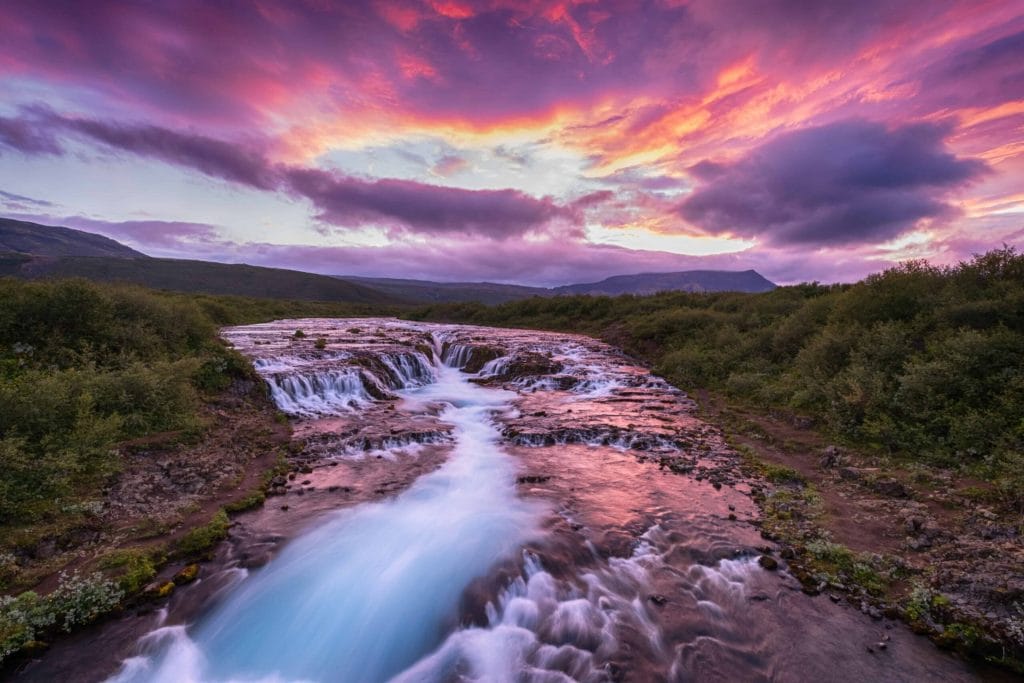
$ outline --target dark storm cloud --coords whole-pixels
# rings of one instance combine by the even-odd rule
[[[285,174],[287,185],[293,192],[311,200],[319,210],[321,219],[334,224],[346,226],[379,223],[403,226],[412,231],[425,234],[468,233],[503,239],[539,229],[555,218],[569,216],[570,212],[549,198],[537,199],[516,190],[471,190],[430,185],[407,180],[387,179],[370,181],[316,169],[290,169]]]
[[[694,174],[706,181],[679,206],[683,217],[709,231],[755,237],[774,244],[834,245],[890,239],[910,228],[920,219],[941,217],[953,211],[945,199],[947,193],[983,173],[986,166],[976,160],[958,158],[946,149],[944,139],[950,127],[936,124],[913,124],[890,129],[876,122],[849,120],[779,135],[731,165],[704,165]]]

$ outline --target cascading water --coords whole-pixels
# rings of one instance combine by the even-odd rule
[[[409,490],[392,500],[335,514],[289,546],[268,567],[245,580],[226,601],[188,632],[178,627],[164,630],[164,652],[130,661],[115,681],[225,681],[296,680],[385,681],[436,647],[446,628],[457,623],[457,605],[464,588],[498,561],[512,555],[536,530],[539,506],[515,496],[515,465],[498,445],[499,435],[489,415],[510,399],[508,392],[471,385],[455,368],[437,368],[437,382],[405,394],[408,403],[441,402],[449,404],[440,417],[455,426],[455,445],[444,467],[419,479]]]
[[[294,429],[305,445],[288,483],[274,486],[265,508],[237,517],[229,541],[198,582],[178,590],[159,619],[115,620],[98,637],[123,663],[102,658],[104,647],[86,646],[53,653],[27,675],[28,681],[100,680],[120,665],[112,680],[122,682],[426,682],[467,681],[520,683],[723,680],[972,680],[965,667],[890,623],[885,654],[865,655],[865,645],[879,640],[881,624],[823,598],[807,598],[786,571],[765,571],[756,560],[766,544],[750,521],[758,515],[735,455],[717,431],[695,417],[693,402],[599,342],[569,335],[409,323],[382,319],[284,321],[225,330],[225,337],[252,358],[280,409],[298,418]],[[79,675],[82,662],[92,657],[94,676]]]

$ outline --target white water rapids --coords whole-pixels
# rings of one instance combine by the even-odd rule
[[[449,404],[440,417],[455,426],[455,446],[443,467],[417,480],[412,487],[394,499],[338,512],[287,547],[270,565],[243,581],[220,606],[187,633],[182,627],[168,627],[149,636],[163,642],[164,650],[154,657],[134,657],[113,680],[167,683],[210,681],[387,681],[437,646],[447,622],[454,620],[460,595],[472,579],[485,573],[496,561],[511,556],[535,530],[538,506],[515,496],[515,464],[501,448],[489,413],[502,408],[510,397],[508,392],[471,385],[457,369],[440,365],[435,383],[404,393],[408,403],[442,402]]]
[[[384,319],[282,321],[225,330],[225,337],[253,359],[277,406],[292,417],[303,445],[288,483],[276,484],[264,509],[240,516],[223,551],[195,584],[177,590],[159,619],[119,620],[93,642],[124,641],[113,683],[440,683],[449,682],[542,683],[646,681],[971,680],[970,674],[914,635],[894,630],[885,654],[865,655],[865,646],[882,638],[882,624],[822,597],[808,598],[782,565],[779,572],[762,570],[757,555],[776,552],[759,536],[750,488],[720,432],[698,419],[687,397],[598,341],[551,333],[410,323]],[[86,656],[89,642],[29,672],[32,681],[64,680]],[[269,545],[280,551],[258,569],[242,570],[245,558]],[[94,682],[114,669],[103,658],[75,680]]]

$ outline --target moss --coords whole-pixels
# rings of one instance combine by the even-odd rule
[[[199,569],[199,565],[195,563],[190,564],[185,566],[174,575],[173,582],[178,585],[183,585],[192,582],[198,577]]]
[[[230,521],[226,513],[222,508],[207,524],[190,531],[175,543],[176,555],[186,557],[207,555],[219,542],[227,537]]]
[[[264,504],[266,496],[262,490],[258,490],[253,492],[246,496],[231,502],[224,506],[224,510],[229,514],[235,514],[259,507]]]
[[[798,472],[794,469],[789,467],[767,463],[761,465],[761,467],[764,477],[774,483],[781,484],[794,483],[803,485],[807,483],[805,478]]]
[[[166,598],[172,594],[176,586],[173,581],[166,581],[153,587],[149,592],[152,597],[158,599]]]
[[[156,576],[157,570],[164,558],[161,553],[142,549],[118,550],[108,554],[99,560],[98,565],[101,569],[108,570],[111,576],[117,579],[120,586],[128,596],[137,593]]]

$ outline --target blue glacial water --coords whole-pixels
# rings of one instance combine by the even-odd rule
[[[440,367],[435,384],[404,392],[407,403],[444,402],[443,419],[455,426],[455,446],[444,466],[416,481],[411,488],[394,499],[334,513],[290,544],[267,566],[242,581],[222,603],[190,628],[170,627],[149,634],[157,654],[129,659],[113,681],[167,683],[210,681],[386,681],[436,648],[453,626],[459,599],[468,584],[502,559],[512,556],[535,531],[541,509],[515,495],[515,463],[502,449],[490,415],[507,403],[510,393],[471,384],[454,368]]]

